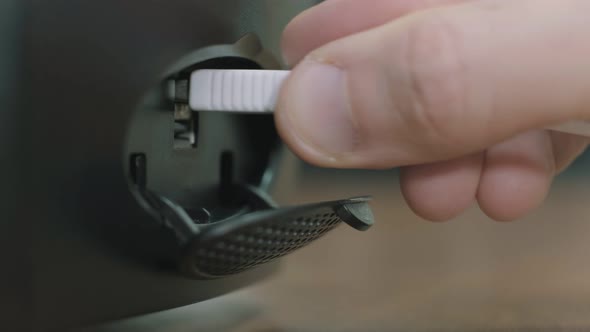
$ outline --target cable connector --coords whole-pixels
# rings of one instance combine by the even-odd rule
[[[267,70],[199,70],[192,73],[190,80],[189,95],[189,106],[193,110],[262,113],[274,112],[279,93],[282,85],[291,71]]]
[[[213,111],[247,113],[270,113],[274,111],[282,85],[289,75],[291,71],[269,70],[208,70],[198,70],[192,73],[188,87],[185,81],[177,85],[177,96],[187,98],[191,111]],[[550,130],[590,137],[590,121],[577,121],[547,128]],[[183,92],[178,91],[179,88],[184,91],[188,92],[188,96]]]

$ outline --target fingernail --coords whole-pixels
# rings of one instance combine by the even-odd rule
[[[288,87],[287,95],[288,100],[284,111],[291,127],[303,143],[320,153],[333,157],[353,150],[356,142],[356,132],[352,117],[347,90],[346,73],[337,67],[311,60],[306,60],[295,69]]]

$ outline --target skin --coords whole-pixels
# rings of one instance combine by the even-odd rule
[[[548,193],[554,176],[563,170],[585,150],[590,140],[586,138],[543,130],[548,126],[573,120],[590,119],[590,39],[586,37],[590,28],[590,0],[328,0],[296,17],[284,32],[283,47],[285,59],[295,69],[281,92],[276,119],[280,134],[293,151],[306,161],[322,167],[379,169],[398,167],[402,168],[401,189],[412,211],[427,220],[442,221],[453,219],[476,202],[491,219],[506,221],[520,219],[541,205]],[[328,92],[325,87],[303,82],[308,73],[320,67],[340,82],[346,97],[342,103],[327,98],[312,105],[301,96]],[[332,121],[329,114],[336,105],[344,105],[350,118],[344,122]],[[315,104],[317,124],[302,125],[300,119]],[[324,145],[332,132],[339,138]],[[338,146],[337,151],[324,146]]]

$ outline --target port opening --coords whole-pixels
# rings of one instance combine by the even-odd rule
[[[260,65],[253,61],[245,58],[227,56],[209,59],[189,66],[180,70],[172,75],[169,80],[173,86],[174,95],[173,118],[174,128],[172,141],[174,150],[188,150],[198,148],[199,136],[199,113],[191,111],[188,105],[188,91],[190,91],[190,74],[196,70],[203,69],[261,69]]]
[[[191,112],[188,107],[188,96],[177,93],[183,91],[188,92],[189,77],[195,69],[279,69],[280,65],[274,56],[265,50],[256,36],[250,34],[241,38],[233,44],[212,45],[196,48],[191,52],[184,52],[154,77],[154,84],[147,87],[128,122],[125,145],[122,150],[122,169],[127,180],[131,197],[137,201],[139,207],[122,228],[138,240],[136,244],[138,251],[146,252],[162,261],[176,263],[178,258],[184,254],[184,246],[194,234],[193,230],[230,219],[259,208],[261,203],[242,190],[264,191],[273,175],[271,160],[275,160],[280,142],[274,126],[274,118],[269,115],[243,115],[224,112]],[[268,202],[262,202],[263,207],[270,206]],[[242,189],[234,191],[234,186]]]
[[[192,112],[186,104],[175,104],[173,116],[173,148],[176,150],[197,149],[198,145],[199,117],[197,113]]]
[[[231,186],[235,183],[257,186],[267,172],[270,156],[274,153],[278,140],[271,115],[246,115],[191,111],[188,105],[188,96],[190,76],[197,69],[262,69],[261,65],[252,60],[235,56],[227,56],[204,59],[168,75],[161,86],[153,91],[139,109],[128,148],[128,172],[131,186],[136,193],[149,192],[168,198],[184,208],[196,223],[211,223],[245,211],[236,197],[231,192]]]

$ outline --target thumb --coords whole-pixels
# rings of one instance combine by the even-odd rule
[[[568,1],[536,0],[493,1],[482,0],[416,13],[371,30],[340,39],[314,51],[296,68],[284,87],[279,102],[276,119],[280,134],[290,147],[303,159],[320,166],[344,168],[385,168],[445,160],[481,150],[524,131],[590,116],[590,41],[585,32],[590,31],[590,21],[584,16],[590,9],[590,2],[584,0]]]

